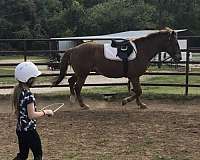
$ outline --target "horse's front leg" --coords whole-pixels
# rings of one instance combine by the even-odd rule
[[[124,105],[129,102],[130,102],[135,99],[136,99],[137,106],[138,105],[139,105],[141,109],[145,109],[147,108],[146,104],[142,103],[140,99],[140,97],[142,93],[141,85],[140,84],[139,77],[135,77],[137,78],[131,78],[130,80],[132,84],[133,88],[132,91],[134,92],[133,95],[130,96],[124,99],[123,98],[122,105]]]
[[[83,109],[89,109],[89,106],[85,104],[84,103],[83,101],[80,93],[81,93],[82,86],[83,86],[87,77],[88,76],[79,76],[78,78],[77,76],[77,81],[74,87],[77,99],[79,103],[79,104],[82,108]]]
[[[140,109],[146,109],[147,108],[146,104],[141,102],[140,97],[142,94],[142,90],[141,85],[139,79],[139,77],[134,80],[136,81],[133,80],[132,82],[131,80],[133,87],[132,91],[136,94],[136,102],[139,107],[140,105]]]
[[[129,102],[134,101],[132,100],[136,99],[136,94],[132,92],[131,91],[131,86],[132,88],[131,83],[133,86],[133,81],[135,81],[133,78],[132,81],[129,77],[128,82],[128,92],[131,93],[131,96],[129,96],[123,99],[122,101],[122,105],[125,105]]]
[[[122,105],[125,105],[129,102],[133,101],[136,97],[136,95],[132,95],[128,97],[127,97],[122,100]]]

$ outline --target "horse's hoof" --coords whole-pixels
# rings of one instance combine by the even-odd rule
[[[127,104],[128,103],[126,99],[123,99],[122,102],[122,106]]]
[[[140,107],[140,109],[147,109],[148,108],[146,104],[141,104]]]
[[[70,95],[70,103],[73,104],[76,102],[76,97],[72,95]]]
[[[83,106],[81,106],[81,110],[89,110],[90,109],[89,106],[85,105]]]

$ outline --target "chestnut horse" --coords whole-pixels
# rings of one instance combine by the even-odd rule
[[[78,101],[80,106],[84,109],[90,108],[83,101],[81,94],[81,90],[89,73],[92,71],[95,71],[100,74],[107,77],[112,78],[119,78],[124,77],[123,63],[120,61],[116,61],[110,60],[105,58],[104,53],[104,45],[100,44],[92,43],[85,43],[80,45],[73,48],[67,50],[62,58],[60,66],[60,74],[52,84],[52,86],[58,85],[65,77],[68,65],[71,65],[75,73],[68,80],[70,88],[70,99],[71,101],[71,96],[76,97]],[[133,88],[133,92],[131,96],[127,97],[122,100],[122,106],[129,102],[135,99],[137,104],[142,108],[146,108],[145,104],[141,102],[140,97],[142,93],[139,77],[144,74],[148,67],[152,58],[159,52],[167,52],[172,58],[176,62],[181,61],[181,53],[177,38],[176,32],[169,28],[164,29],[148,35],[148,36],[132,40],[131,40],[136,46],[137,51],[136,58],[133,60],[128,61],[128,65],[127,78],[131,81]]]

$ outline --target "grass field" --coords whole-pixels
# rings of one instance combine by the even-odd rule
[[[196,61],[200,61],[200,53],[194,53],[196,54],[192,54],[192,59]]]

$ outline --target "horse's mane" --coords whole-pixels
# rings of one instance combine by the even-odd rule
[[[146,36],[139,38],[137,39],[140,40],[153,39],[159,35],[164,35],[169,33],[173,31],[173,30],[167,27],[163,29],[153,33],[151,33]]]

